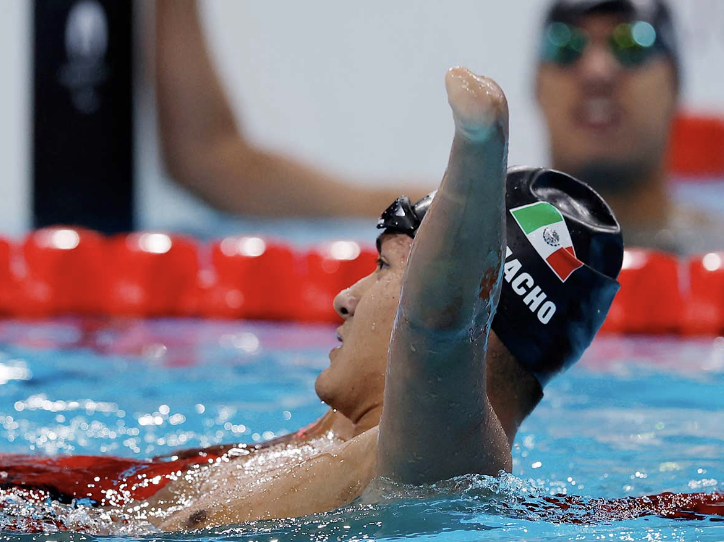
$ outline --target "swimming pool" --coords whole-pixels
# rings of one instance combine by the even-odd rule
[[[98,521],[110,536],[93,536],[77,533],[23,534],[3,532],[6,540],[187,540],[311,540],[410,539],[427,540],[516,539],[533,540],[724,540],[724,523],[711,518],[683,521],[653,517],[617,521],[590,519],[587,499],[565,514],[548,515],[530,506],[555,493],[597,498],[615,498],[664,492],[709,492],[724,488],[724,366],[724,339],[690,339],[605,336],[599,337],[580,364],[548,386],[544,401],[521,429],[513,451],[514,473],[499,480],[472,475],[432,488],[414,489],[379,485],[370,489],[368,499],[332,512],[295,519],[259,522],[180,535],[149,532],[148,526],[111,523],[68,505],[57,505],[53,512],[82,525]],[[320,416],[325,410],[312,391],[315,377],[328,364],[327,352],[335,342],[333,326],[190,320],[66,319],[38,322],[6,321],[0,324],[0,453],[99,454],[144,458],[174,450],[225,442],[254,442],[290,432]],[[0,516],[0,525],[9,526],[33,509],[17,501]],[[582,525],[568,522],[578,517],[586,519]]]

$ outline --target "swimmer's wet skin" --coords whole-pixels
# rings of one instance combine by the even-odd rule
[[[221,462],[190,487],[180,480],[169,485],[148,508],[184,501],[187,494],[199,495],[158,524],[164,529],[179,530],[268,518],[297,516],[337,508],[358,496],[375,476],[384,475],[401,482],[419,483],[432,482],[467,473],[495,474],[512,466],[507,436],[486,395],[486,352],[491,321],[499,295],[504,254],[504,206],[508,113],[504,94],[495,83],[459,67],[448,71],[446,83],[456,129],[447,173],[411,251],[412,239],[405,234],[382,234],[379,269],[338,296],[334,304],[344,321],[339,332],[343,343],[330,354],[331,364],[320,376],[316,386],[319,396],[354,424],[354,436],[348,440],[325,438],[270,449],[245,461]]]

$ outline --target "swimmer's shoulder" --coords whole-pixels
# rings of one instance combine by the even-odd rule
[[[233,471],[238,468],[231,463],[222,464],[214,475],[208,478],[200,497],[184,509],[171,515],[159,524],[161,529],[168,530],[190,530],[257,520],[301,516],[332,509],[345,505],[358,497],[376,475],[377,427],[346,441],[321,439],[311,440],[301,447],[278,447],[263,462],[273,464],[272,468],[256,471],[250,461],[245,469],[247,476]],[[302,460],[294,461],[290,459],[302,456]]]

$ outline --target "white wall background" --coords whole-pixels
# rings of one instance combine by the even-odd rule
[[[387,182],[391,179],[419,179],[432,183],[441,177],[446,163],[452,128],[442,80],[447,67],[460,64],[496,79],[507,92],[511,111],[510,163],[546,164],[546,150],[541,123],[532,97],[531,82],[539,19],[548,0],[451,0],[443,3],[429,0],[371,0],[361,3],[320,0],[289,2],[233,0],[200,0],[207,36],[232,102],[246,132],[260,143],[294,155],[361,182]],[[30,0],[0,0],[0,62],[4,81],[0,88],[0,232],[15,233],[27,228],[29,212],[29,116]],[[679,18],[684,49],[684,106],[692,110],[724,113],[724,0],[676,0],[674,7]],[[137,116],[140,226],[149,227],[189,227],[209,219],[209,211],[166,179],[158,159],[150,70],[148,64],[140,66]],[[152,44],[152,0],[140,0],[140,57],[147,62]]]
[[[8,234],[16,234],[29,225],[30,213],[30,95],[31,89],[30,72],[30,58],[31,36],[29,30],[31,24],[30,2],[26,0],[0,0],[0,74],[0,157],[0,232]]]

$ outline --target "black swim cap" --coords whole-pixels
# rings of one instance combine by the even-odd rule
[[[590,344],[605,318],[619,286],[617,279],[623,259],[623,242],[619,224],[605,201],[589,186],[561,172],[543,168],[516,167],[508,170],[506,184],[506,207],[507,247],[501,296],[491,328],[508,349],[537,379],[542,387],[556,374],[575,363]],[[434,192],[413,205],[406,196],[397,199],[380,217],[377,227],[393,233],[404,233],[414,238],[434,196]]]
[[[553,0],[545,14],[544,29],[552,22],[561,22],[574,25],[581,16],[600,13],[619,13],[631,21],[644,21],[650,23],[656,32],[657,44],[670,59],[675,69],[678,84],[680,77],[680,59],[675,28],[671,11],[665,0]]]

